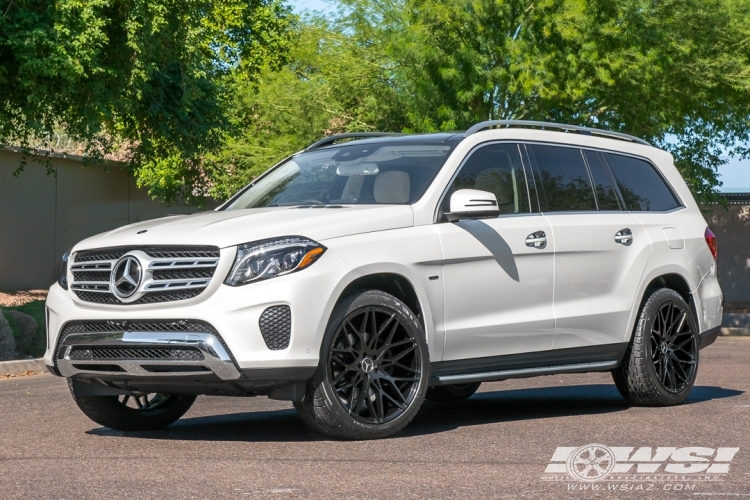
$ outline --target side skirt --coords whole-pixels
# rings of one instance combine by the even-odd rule
[[[622,343],[553,350],[547,351],[468,359],[437,362],[431,364],[430,386],[504,380],[512,378],[522,378],[563,373],[576,373],[611,370],[619,366],[628,346],[628,342]]]

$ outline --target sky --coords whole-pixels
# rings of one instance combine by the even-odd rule
[[[307,10],[314,11],[320,10],[326,12],[331,12],[335,10],[331,5],[331,4],[323,0],[288,0],[285,2],[292,6],[295,12],[296,13],[300,14]]]

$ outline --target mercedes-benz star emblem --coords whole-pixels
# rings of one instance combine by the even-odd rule
[[[365,357],[361,362],[361,366],[362,370],[366,373],[370,373],[374,370],[375,366],[375,365],[372,359],[368,357]]]
[[[128,255],[119,260],[115,265],[114,269],[111,276],[110,283],[113,293],[118,297],[122,299],[127,299],[136,293],[141,282],[142,276],[142,270],[141,265],[136,257]]]

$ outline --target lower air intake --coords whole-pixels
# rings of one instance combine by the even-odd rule
[[[180,361],[199,361],[204,359],[203,354],[197,349],[192,348],[146,347],[114,347],[92,346],[80,347],[75,345],[68,356],[72,360],[157,360]]]
[[[288,348],[290,343],[291,327],[291,313],[290,306],[273,306],[266,309],[262,314],[259,321],[260,331],[269,350],[280,350]]]

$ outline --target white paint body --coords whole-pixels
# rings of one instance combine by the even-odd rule
[[[652,279],[665,274],[679,274],[690,287],[701,333],[721,324],[722,294],[716,277],[714,261],[703,237],[707,224],[669,154],[653,147],[599,137],[527,129],[499,129],[475,133],[460,142],[423,196],[413,205],[353,205],[338,209],[264,208],[169,217],[131,225],[81,241],[72,251],[130,245],[214,245],[221,248],[220,262],[208,289],[193,299],[147,305],[101,305],[79,301],[72,292],[53,284],[48,297],[49,321],[46,365],[53,365],[53,354],[61,327],[72,320],[101,320],[194,319],[209,322],[221,334],[241,369],[318,366],[322,338],[331,313],[343,290],[355,279],[377,273],[395,273],[410,281],[419,299],[432,362],[534,352],[626,342],[630,339],[643,293]],[[492,141],[529,141],[576,146],[640,156],[655,164],[680,198],[684,207],[668,212],[603,212],[514,215],[480,221],[493,230],[509,245],[513,258],[500,263],[470,230],[474,221],[435,223],[436,208],[463,159],[478,145]],[[298,234],[322,243],[328,250],[315,264],[299,272],[238,287],[223,285],[240,243]],[[289,304],[292,312],[291,344],[287,349],[272,351],[265,346],[257,321],[267,306]],[[523,241],[534,231],[545,231],[548,243],[544,249],[530,248]],[[615,232],[625,227],[632,228],[633,244],[626,246],[614,243]]]

